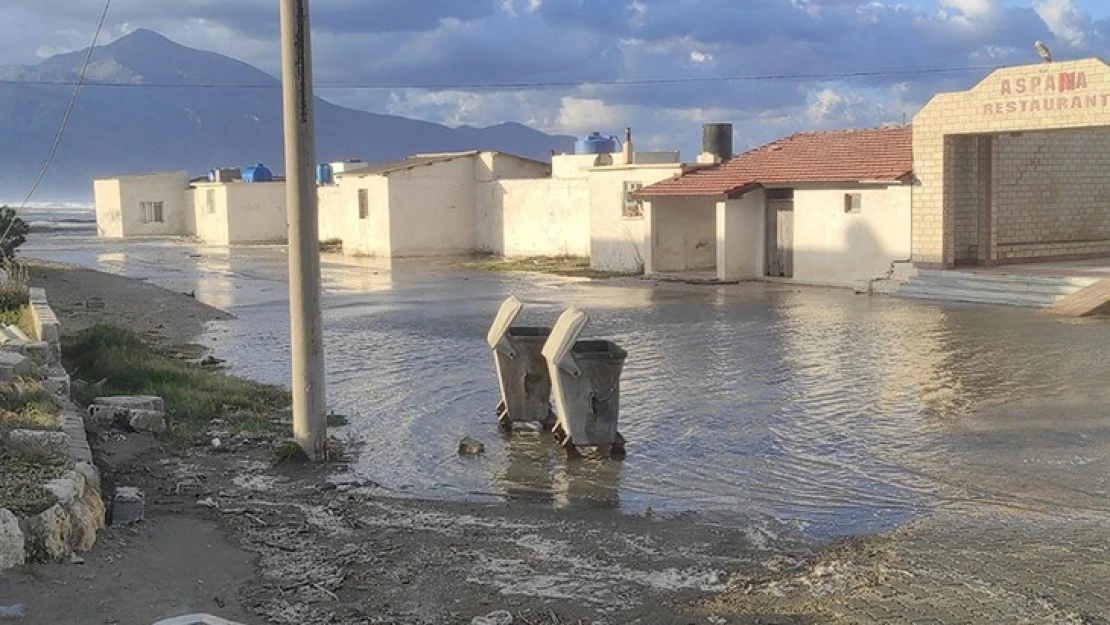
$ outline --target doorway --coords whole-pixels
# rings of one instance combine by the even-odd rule
[[[794,204],[793,189],[767,189],[766,197],[765,275],[769,277],[779,277],[792,278],[794,269]]]

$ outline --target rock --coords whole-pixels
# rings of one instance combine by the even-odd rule
[[[121,407],[97,404],[89,405],[88,411],[90,416],[99,427],[109,428],[128,424],[130,416],[130,409]]]
[[[201,507],[215,510],[219,510],[219,504],[215,500],[210,497],[197,501],[197,505]]]
[[[10,606],[0,605],[0,620],[22,620],[24,616],[24,604],[16,604]]]
[[[181,481],[176,484],[174,490],[175,494],[179,495],[196,497],[204,493],[205,489],[204,485],[198,478],[189,478]]]
[[[48,343],[41,341],[33,341],[25,343],[21,346],[21,352],[34,363],[40,366],[45,366],[49,362],[50,354],[50,347]]]
[[[512,625],[514,621],[512,614],[504,610],[500,610],[491,613],[485,616],[476,617],[471,620],[471,625]]]
[[[112,518],[113,524],[131,524],[144,520],[145,495],[140,489],[133,487],[120,487],[116,489],[112,507]]]
[[[75,554],[70,554],[70,564],[81,565],[85,564],[85,560],[79,556]]]
[[[26,559],[25,542],[24,535],[20,526],[19,519],[10,511],[6,509],[0,509],[0,571],[23,565]]]
[[[95,545],[97,534],[105,525],[106,510],[99,491],[86,485],[81,498],[67,508],[72,522],[72,531],[71,544],[76,551],[89,551]]]
[[[468,436],[461,440],[458,446],[458,454],[465,456],[475,456],[483,454],[485,450],[484,444],[477,440]]]
[[[105,309],[106,305],[103,299],[97,297],[87,298],[85,305],[86,309],[90,311],[101,311]]]
[[[216,358],[212,356],[208,356],[200,361],[199,365],[206,367],[216,367],[221,365],[225,363],[225,361],[221,359]]]
[[[85,478],[87,487],[100,491],[100,476],[98,471],[92,463],[88,462],[78,462],[75,467],[75,470]]]
[[[59,561],[71,554],[70,543],[72,528],[70,516],[61,505],[56,504],[43,513],[23,520],[21,524],[25,539],[26,550],[28,559],[33,561],[50,562]]]
[[[75,471],[70,471],[61,477],[47,482],[44,486],[45,489],[55,496],[58,503],[64,507],[70,506],[82,496],[85,486],[85,481],[84,477]]]
[[[165,410],[164,400],[160,397],[154,396],[107,396],[97,398],[94,402],[95,405],[110,406],[121,408],[149,410],[164,412]]]
[[[8,448],[18,451],[25,452],[45,454],[57,457],[66,457],[69,453],[71,442],[69,436],[63,432],[51,431],[23,430],[12,430],[7,436],[5,441]]]
[[[32,371],[32,361],[21,353],[7,352],[0,352],[0,381],[7,382],[16,378],[30,375]]]
[[[150,432],[158,434],[163,433],[167,430],[167,425],[163,413],[159,411],[149,410],[131,409],[128,424],[131,429],[137,432]]]

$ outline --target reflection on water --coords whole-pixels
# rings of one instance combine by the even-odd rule
[[[733,510],[800,523],[816,534],[880,531],[948,501],[972,498],[1024,505],[1076,504],[1106,509],[1110,461],[1110,386],[1106,384],[1110,334],[1105,323],[1066,324],[1021,310],[929,304],[778,285],[652,288],[639,282],[590,284],[562,278],[458,271],[441,264],[363,260],[348,264],[324,260],[326,340],[330,407],[353,417],[347,431],[366,442],[359,472],[402,493],[452,497],[506,496],[568,507],[618,507],[624,510]],[[577,306],[592,315],[585,336],[612,338],[630,352],[622,382],[622,432],[628,441],[628,460],[568,463],[544,434],[522,432],[503,440],[496,429],[497,385],[485,334],[500,302],[512,293],[526,302],[521,324],[550,324],[565,306]],[[280,248],[248,248],[225,251],[154,242],[117,246],[73,238],[65,243],[33,241],[27,253],[154,280],[231,310],[238,319],[212,324],[209,343],[241,373],[280,384],[289,378],[285,254]],[[486,456],[463,459],[454,453],[458,439],[469,434],[486,442]]]

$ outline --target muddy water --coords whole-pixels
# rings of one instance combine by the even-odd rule
[[[345,432],[366,444],[358,472],[397,492],[440,497],[515,497],[562,506],[615,507],[630,510],[745,512],[796,524],[817,535],[878,532],[950,502],[973,500],[1016,506],[1110,509],[1110,372],[1110,326],[1099,322],[1064,322],[1042,318],[1026,310],[926,304],[826,290],[764,285],[717,287],[659,286],[639,281],[590,283],[560,278],[469,272],[424,262],[333,261],[325,262],[325,322],[330,407],[353,418]],[[565,305],[580,307],[592,317],[585,335],[614,339],[630,352],[622,382],[622,432],[629,443],[627,461],[567,463],[544,436],[526,433],[503,439],[495,429],[497,386],[484,336],[500,301],[511,293],[527,303],[520,324],[550,324]],[[155,281],[235,313],[237,320],[214,324],[205,340],[241,374],[283,384],[288,376],[287,302],[281,248],[223,250],[154,242],[110,246],[74,236],[33,240],[28,254]],[[454,445],[466,434],[484,441],[488,453],[479,459],[457,458]]]

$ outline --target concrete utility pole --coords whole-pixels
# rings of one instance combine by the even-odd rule
[[[312,460],[325,459],[327,438],[325,381],[320,293],[320,269],[317,190],[314,177],[315,155],[314,115],[309,14],[309,0],[280,0],[287,214],[288,218],[288,254],[294,438]]]

